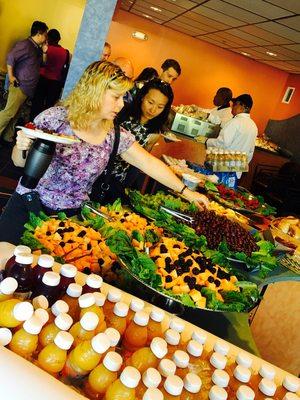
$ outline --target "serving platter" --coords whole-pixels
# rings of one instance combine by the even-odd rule
[[[66,144],[72,144],[79,143],[82,142],[78,139],[74,137],[70,137],[66,136],[67,135],[62,136],[52,133],[46,133],[39,129],[32,129],[25,127],[21,126],[17,126],[17,128],[21,129],[24,133],[24,134],[30,138],[34,138],[39,139],[50,141],[55,143]]]

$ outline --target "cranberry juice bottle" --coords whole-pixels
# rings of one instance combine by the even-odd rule
[[[67,289],[70,284],[75,283],[75,277],[77,273],[77,268],[71,264],[64,264],[61,266],[60,273],[60,278],[61,276],[60,283],[60,287],[61,295],[65,294],[65,293]]]
[[[15,297],[19,297],[24,299],[29,297],[31,292],[33,283],[32,278],[32,268],[33,256],[30,254],[23,254],[23,253],[16,256],[14,264],[10,267],[9,272],[7,276],[15,279],[18,283],[18,287],[15,293]]]
[[[15,259],[18,254],[31,254],[31,250],[28,246],[20,245],[15,247],[13,255],[6,263],[5,268],[5,276],[9,276],[8,274],[10,270],[10,269],[15,263]]]
[[[50,271],[52,272],[46,272],[43,277],[41,282],[34,288],[32,293],[31,298],[32,299],[40,295],[44,295],[47,299],[49,303],[50,306],[52,306],[59,296],[60,287],[59,286],[60,281],[60,277],[57,273]]]
[[[54,259],[52,256],[48,255],[42,255],[38,258],[38,262],[37,265],[33,268],[32,275],[34,284],[36,285],[40,282],[41,282],[43,277],[46,272],[51,271],[54,264]]]

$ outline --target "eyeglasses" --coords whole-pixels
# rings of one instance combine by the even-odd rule
[[[120,77],[126,77],[125,73],[120,69],[114,73],[109,80],[109,82],[111,82],[115,80]]]

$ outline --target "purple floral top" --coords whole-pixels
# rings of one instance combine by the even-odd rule
[[[112,129],[108,134],[105,140],[99,145],[93,145],[83,141],[70,145],[57,144],[54,156],[47,171],[34,190],[38,192],[42,203],[47,207],[51,209],[58,210],[73,208],[79,208],[82,202],[88,200],[90,191],[95,180],[105,169],[113,146],[114,136],[114,132]],[[67,112],[64,107],[58,106],[44,111],[35,118],[34,123],[40,129],[46,128],[67,135],[74,135],[67,118]],[[121,128],[120,143],[119,142],[118,155],[124,152],[135,142],[135,137],[123,128]],[[20,195],[32,191],[22,186],[20,181],[16,190]]]

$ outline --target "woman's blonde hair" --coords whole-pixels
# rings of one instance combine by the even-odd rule
[[[124,94],[133,87],[132,79],[127,78],[119,67],[109,62],[98,61],[89,65],[86,69],[75,87],[68,97],[60,103],[67,108],[68,115],[68,119],[73,129],[84,130],[97,127],[108,131],[113,125],[113,121],[107,120],[101,120],[99,116],[105,91],[110,88],[120,95]]]

